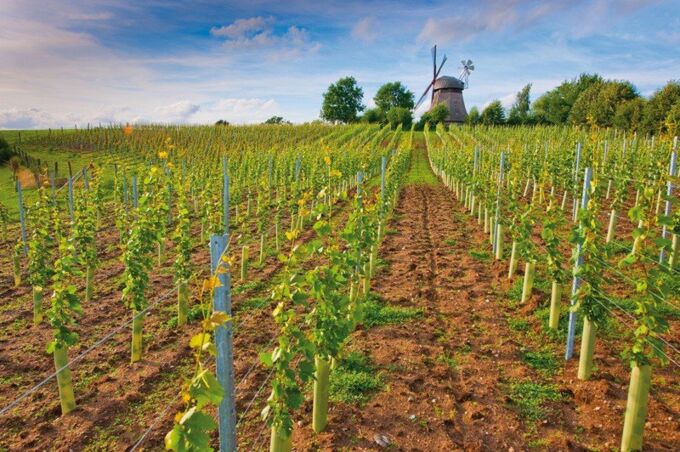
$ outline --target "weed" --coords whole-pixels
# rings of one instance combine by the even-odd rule
[[[517,409],[520,415],[526,419],[532,421],[537,421],[545,417],[547,413],[546,403],[552,401],[561,401],[564,397],[555,385],[543,384],[526,381],[515,381],[510,384],[508,388],[508,396]]]
[[[331,401],[362,405],[370,398],[370,396],[374,393],[380,390],[384,385],[382,375],[370,361],[368,357],[358,352],[352,352],[339,360],[336,366],[332,371],[330,377],[330,385],[329,396]]]
[[[558,366],[554,356],[552,353],[545,351],[529,351],[522,353],[521,357],[524,362],[545,376],[550,376],[556,373]]]
[[[363,323],[366,327],[370,327],[389,324],[399,324],[422,316],[423,310],[418,308],[402,307],[387,304],[376,295],[372,293],[363,305]]]

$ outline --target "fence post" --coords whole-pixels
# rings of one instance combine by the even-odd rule
[[[220,452],[230,452],[236,450],[236,423],[233,362],[233,323],[231,320],[215,329],[216,359],[216,376],[224,391],[224,396],[218,410]],[[213,312],[224,312],[231,318],[230,272],[219,272],[217,276],[221,286],[214,288],[213,297]],[[223,254],[227,245],[227,235],[213,234],[210,239],[211,269],[211,274],[215,274],[220,264]]]
[[[676,172],[677,160],[677,152],[675,148],[671,155],[669,170],[670,177],[674,176]],[[671,205],[670,200],[666,200],[664,212],[664,216],[668,217],[670,215]],[[673,186],[670,180],[667,183],[667,188],[666,193],[667,197],[671,197]],[[662,248],[659,255],[659,264],[663,264],[665,257],[665,248]],[[668,226],[664,225],[662,231],[662,238],[666,239],[667,233],[667,227]]]
[[[571,359],[573,355],[573,349],[575,336],[576,320],[577,313],[571,310],[569,314],[568,332],[565,356],[565,360]],[[587,207],[589,197],[590,185],[592,174],[592,169],[589,167],[585,168],[584,181],[581,205],[581,210]],[[574,306],[574,296],[578,290],[581,283],[580,277],[574,277],[572,284],[571,305]],[[577,244],[577,260],[574,266],[574,272],[583,262],[583,258],[581,254],[581,246]]]
[[[20,218],[21,230],[21,239],[22,237],[24,255],[27,255],[28,251],[27,242],[27,238],[26,223],[24,206],[23,199],[23,194],[20,180],[17,178],[16,184],[17,186],[18,201]]]

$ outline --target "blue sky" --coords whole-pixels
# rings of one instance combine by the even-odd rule
[[[458,76],[460,59],[471,58],[477,67],[464,94],[467,107],[482,106],[498,97],[507,107],[523,84],[533,83],[533,97],[584,71],[632,81],[643,95],[648,95],[671,79],[680,78],[680,1],[617,0],[565,1],[488,0],[472,1],[278,1],[252,0],[245,2],[202,0],[195,1],[127,0],[0,0],[0,128],[70,127],[74,124],[136,122],[211,123],[220,118],[235,123],[255,123],[277,114],[298,123],[318,118],[322,94],[329,84],[343,76],[353,75],[365,91],[365,102],[370,108],[375,91],[384,82],[400,80],[419,96],[431,77],[430,47],[435,43],[449,57],[442,74]]]

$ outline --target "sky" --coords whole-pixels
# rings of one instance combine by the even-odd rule
[[[440,54],[449,56],[441,75],[459,76],[461,59],[472,59],[476,68],[463,95],[468,109],[499,98],[506,107],[513,102],[516,91],[532,82],[532,98],[583,72],[597,72],[606,78],[630,80],[645,97],[672,79],[680,78],[680,0],[460,0],[456,1],[342,0],[319,1],[113,0],[0,0],[0,129],[67,127],[117,123],[212,123],[221,118],[233,123],[258,123],[276,114],[297,123],[318,119],[323,95],[329,84],[344,76],[354,76],[363,90],[366,107],[374,107],[373,96],[382,83],[400,80],[419,97],[432,77],[431,46],[437,43]]]

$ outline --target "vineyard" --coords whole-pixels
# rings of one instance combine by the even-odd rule
[[[2,174],[0,185],[0,324],[0,450],[383,450],[677,450],[680,446],[680,275],[677,138],[644,136],[608,129],[565,127],[425,127],[425,132],[367,125],[332,126],[318,124],[196,127],[128,126],[12,135],[22,166]]]

